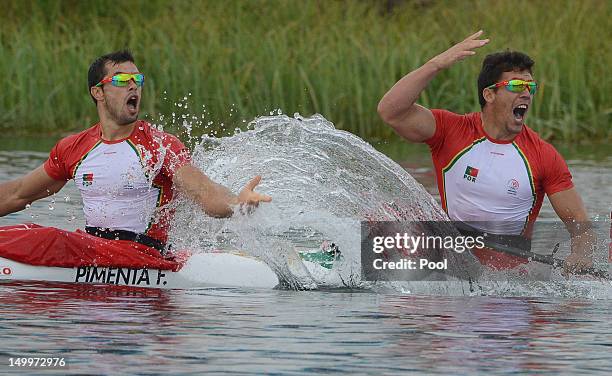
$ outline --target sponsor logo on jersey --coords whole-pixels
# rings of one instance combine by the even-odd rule
[[[131,190],[135,188],[134,185],[134,177],[129,173],[125,173],[120,175],[123,182],[123,189],[127,190]]]
[[[464,174],[464,179],[475,183],[479,172],[479,170],[473,167],[469,166],[468,165]]]
[[[507,183],[507,192],[508,194],[516,196],[518,192],[518,190],[520,186],[519,182],[515,179],[510,179]]]
[[[92,173],[87,173],[82,175],[82,182],[83,186],[89,186],[93,184],[94,178],[94,174]]]

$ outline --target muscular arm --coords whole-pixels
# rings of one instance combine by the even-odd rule
[[[430,110],[415,103],[420,94],[434,77],[442,70],[448,68],[458,61],[475,54],[474,49],[481,47],[488,43],[488,39],[480,40],[476,39],[484,32],[479,31],[429,61],[419,68],[411,72],[398,81],[383,97],[378,105],[378,112],[381,118],[388,124],[402,137],[411,142],[422,142],[430,138],[434,135],[436,127],[434,117]]]
[[[248,183],[239,195],[235,195],[225,187],[213,181],[197,168],[191,164],[187,164],[176,171],[174,178],[175,187],[195,202],[198,203],[207,214],[214,217],[228,217],[232,215],[233,211],[232,207],[238,204],[245,204],[253,206],[257,206],[259,202],[271,202],[271,197],[252,191],[259,183],[262,177],[257,176]]]
[[[415,103],[417,98],[431,80],[438,73],[438,68],[430,62],[429,62],[400,79],[385,95],[378,104],[378,112],[383,121],[390,125],[400,136],[409,141],[414,142],[422,142],[432,137],[435,132],[435,120],[432,112],[428,109]]]
[[[4,183],[0,185],[0,217],[18,211],[23,210],[27,204],[55,193],[59,191],[64,186],[66,182],[52,179],[46,172],[42,165],[36,169],[23,177]]]
[[[593,251],[596,243],[596,238],[594,233],[585,208],[580,196],[574,187],[573,188],[550,195],[549,199],[553,208],[559,217],[564,223],[568,231],[571,235],[571,253],[566,259],[566,271],[571,272],[579,271],[582,269],[591,267]]]

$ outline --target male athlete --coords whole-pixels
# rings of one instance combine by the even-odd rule
[[[554,209],[572,236],[571,252],[565,261],[565,272],[578,272],[592,266],[592,246],[594,237],[588,226],[589,220],[583,203],[573,184],[567,165],[556,150],[525,125],[524,120],[538,87],[532,76],[533,60],[523,53],[506,51],[485,56],[478,80],[478,94],[482,111],[461,115],[444,110],[428,109],[415,103],[420,94],[437,74],[459,61],[476,54],[474,50],[487,44],[490,39],[478,39],[483,32],[479,31],[434,58],[402,78],[384,95],[378,106],[378,113],[400,136],[409,141],[427,143],[431,151],[443,208],[454,221],[477,223],[477,230],[488,233],[529,238],[531,226],[537,217],[546,193]],[[527,261],[490,250],[474,250],[475,254],[482,262],[495,267],[512,267]]]
[[[155,129],[147,122],[138,120],[144,77],[135,64],[132,55],[127,51],[119,51],[97,58],[90,67],[88,74],[89,92],[97,108],[99,123],[88,129],[60,140],[51,151],[49,158],[43,165],[23,177],[0,185],[0,216],[24,209],[27,204],[58,192],[70,179],[74,181],[82,196],[87,233],[103,238],[134,241],[162,251],[166,250],[167,233],[172,212],[168,205],[178,190],[200,205],[207,214],[216,217],[227,217],[232,215],[235,206],[255,207],[260,202],[270,202],[271,198],[253,191],[260,181],[260,176],[253,178],[237,196],[224,187],[212,181],[191,163],[187,149],[176,137]]]

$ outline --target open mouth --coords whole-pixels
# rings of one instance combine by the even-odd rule
[[[524,104],[521,104],[513,108],[513,113],[515,120],[520,121],[522,122],[528,109],[528,105]]]
[[[131,95],[128,99],[126,103],[129,111],[135,112],[137,110],[138,104],[139,99],[137,95]]]

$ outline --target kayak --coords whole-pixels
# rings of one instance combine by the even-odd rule
[[[27,281],[39,281],[77,283],[100,284],[175,289],[199,287],[239,287],[272,288],[278,284],[278,278],[266,264],[259,260],[250,257],[229,253],[202,253],[189,256],[182,267],[176,271],[145,267],[124,267],[102,266],[54,267],[29,265],[0,257],[0,280]]]
[[[175,251],[170,259],[162,257],[157,250],[128,241],[101,239],[80,231],[71,232],[32,224],[25,224],[16,226],[0,227],[0,281],[40,281],[85,284],[97,284],[169,289],[181,289],[199,287],[230,287],[273,288],[279,284],[279,278],[266,263],[255,257],[236,251],[219,251],[204,253],[194,253],[187,251]],[[340,257],[339,251],[314,250],[297,252],[309,272],[331,269],[334,261]]]

